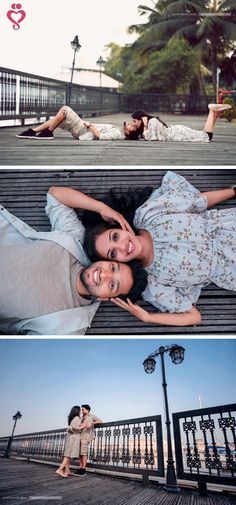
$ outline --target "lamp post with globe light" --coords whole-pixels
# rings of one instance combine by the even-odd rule
[[[167,387],[165,370],[164,355],[168,351],[171,359],[174,364],[179,364],[183,362],[185,349],[177,344],[172,344],[167,346],[162,346],[147,357],[143,363],[144,368],[145,372],[149,374],[154,372],[156,363],[156,360],[153,358],[160,356],[161,361],[162,381],[163,390],[164,396],[164,400],[167,434],[167,455],[168,453],[167,461],[166,484],[166,490],[169,491],[179,492],[174,465],[172,446],[171,437],[171,431],[170,427],[171,423],[169,415],[169,409],[167,391]]]
[[[71,95],[72,92],[73,78],[75,63],[76,52],[80,50],[81,48],[81,46],[79,42],[78,36],[77,34],[71,42],[71,46],[74,51],[72,66],[71,73],[71,80],[69,84],[68,90],[67,101],[67,105],[70,105]]]
[[[100,96],[100,112],[102,108],[102,66],[106,63],[101,56],[100,56],[96,63],[98,66],[99,64],[99,80]]]
[[[21,419],[22,415],[19,410],[17,412],[13,417],[14,422],[15,420],[13,427],[12,433],[10,437],[9,438],[7,447],[6,451],[4,455],[4,457],[8,458],[10,452],[13,439],[14,433],[16,426],[16,424],[19,419]]]

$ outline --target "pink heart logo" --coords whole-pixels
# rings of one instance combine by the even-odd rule
[[[18,9],[16,10],[9,10],[7,13],[7,17],[13,24],[13,29],[17,30],[20,28],[20,24],[24,19],[26,16],[26,15],[25,11],[21,10],[18,10],[22,8],[21,4],[12,4],[11,7],[13,9]]]

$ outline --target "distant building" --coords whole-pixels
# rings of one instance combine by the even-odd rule
[[[79,84],[83,86],[91,86],[100,87],[100,72],[99,70],[80,68],[75,68],[73,78],[73,84]],[[117,89],[119,89],[121,83],[115,79],[109,76],[102,72],[101,73],[101,79],[102,87]],[[71,76],[71,70],[67,68],[63,68],[61,72],[55,75],[54,78],[63,81],[70,82]]]

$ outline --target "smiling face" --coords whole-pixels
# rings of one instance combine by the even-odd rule
[[[123,294],[124,295],[128,294],[133,286],[133,277],[131,268],[127,265],[121,264],[111,261],[98,261],[81,271],[80,278],[81,282],[87,290],[89,294],[101,298],[112,298]]]
[[[109,260],[113,260],[125,263],[134,259],[138,259],[142,251],[142,246],[139,237],[125,230],[112,228],[103,232],[95,238],[95,243],[96,251],[100,256],[105,258]]]

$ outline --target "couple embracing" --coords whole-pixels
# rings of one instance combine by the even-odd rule
[[[80,466],[78,472],[78,476],[84,476],[86,473],[86,469],[89,445],[94,436],[94,426],[102,423],[102,420],[91,413],[91,407],[87,404],[83,404],[81,407],[77,406],[73,406],[68,416],[68,425],[65,444],[63,461],[60,466],[56,471],[57,475],[64,478],[74,474],[70,474],[70,465],[71,459],[79,458]]]

